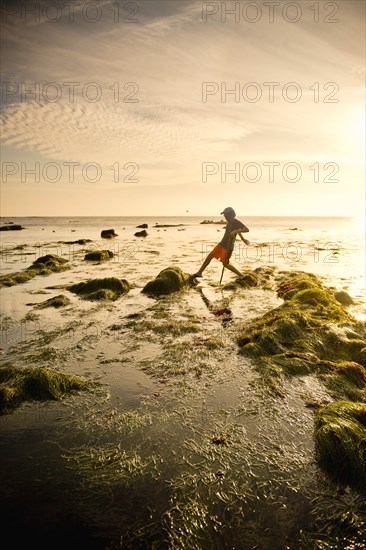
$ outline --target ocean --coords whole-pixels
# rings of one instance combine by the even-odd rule
[[[63,397],[60,401],[25,401],[13,412],[0,416],[0,476],[3,522],[13,534],[13,544],[34,541],[39,549],[73,547],[103,550],[122,548],[191,548],[297,550],[300,530],[312,529],[314,520],[325,526],[330,516],[357,504],[358,494],[348,489],[339,491],[316,465],[313,435],[314,413],[305,402],[332,398],[316,375],[296,376],[284,380],[285,395],[281,398],[270,394],[252,360],[239,354],[235,339],[247,323],[284,303],[270,288],[225,289],[226,284],[235,280],[235,274],[225,271],[220,285],[222,265],[213,259],[196,288],[155,299],[141,292],[146,283],[172,264],[192,275],[223,234],[222,217],[178,217],[51,217],[3,218],[2,224],[21,224],[23,231],[1,231],[1,275],[22,271],[45,254],[55,254],[67,260],[69,269],[1,289],[1,367],[45,367],[80,376],[96,384],[96,390]],[[365,321],[365,235],[362,221],[351,218],[238,217],[249,229],[247,247],[238,239],[230,262],[243,272],[269,266],[277,274],[299,270],[315,274],[330,289],[347,291],[354,301],[348,309],[355,319]],[[102,276],[128,280],[131,290],[114,302],[84,300],[69,291],[67,286]],[[85,262],[85,254],[92,250],[110,250],[115,255],[107,262]],[[70,302],[63,308],[39,308],[42,302],[63,293]],[[232,316],[226,325],[211,313],[207,303],[222,311],[229,306]],[[101,231],[114,228],[116,238],[101,239]],[[145,237],[134,236],[141,224],[147,224]],[[200,529],[207,528],[207,540],[200,540]]]
[[[103,272],[131,279],[133,283],[140,286],[148,279],[156,276],[160,270],[170,265],[178,265],[189,273],[196,272],[206,255],[220,239],[225,225],[201,224],[204,220],[218,222],[224,218],[205,216],[197,217],[183,216],[179,217],[50,217],[4,218],[3,223],[12,222],[27,228],[21,231],[0,232],[1,248],[1,259],[0,270],[2,274],[25,268],[39,257],[48,253],[54,253],[72,261],[75,266],[82,264],[84,251],[109,248],[115,256]],[[321,276],[327,284],[349,291],[357,303],[352,312],[359,317],[364,316],[365,288],[365,221],[356,218],[282,217],[238,217],[250,230],[246,236],[251,244],[247,247],[238,238],[231,261],[240,269],[253,269],[259,266],[268,265],[287,270],[305,270]],[[214,260],[204,274],[207,281],[220,280],[220,265]],[[100,238],[101,230],[113,228],[118,236],[111,241]],[[143,238],[134,236],[140,224],[148,224],[147,237]],[[83,245],[66,243],[88,238],[93,242]],[[156,228],[155,225],[172,225],[177,227]],[[99,266],[91,269],[91,273],[101,271]],[[7,310],[6,297],[2,306]],[[23,245],[23,250],[13,250]],[[31,288],[32,282],[26,288]]]

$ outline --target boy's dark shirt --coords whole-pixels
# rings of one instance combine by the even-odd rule
[[[220,246],[228,250],[233,250],[236,237],[231,237],[229,236],[232,231],[239,229],[245,229],[245,225],[237,219],[235,217],[232,221],[228,222],[225,229],[225,233],[222,239],[219,244],[220,244]]]

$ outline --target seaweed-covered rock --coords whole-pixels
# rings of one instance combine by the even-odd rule
[[[238,280],[237,283],[238,285],[243,287],[246,288],[252,287],[259,286],[259,277],[255,274],[251,272],[246,272],[243,274],[243,278]]]
[[[334,396],[343,399],[366,399],[366,366],[364,350],[366,346],[366,326],[351,316],[345,307],[336,300],[329,289],[325,288],[316,277],[309,274],[297,273],[282,277],[279,286],[279,294],[286,299],[282,305],[268,312],[264,315],[245,324],[237,340],[242,352],[255,358],[263,375],[265,365],[272,378],[276,376],[279,382],[283,374],[302,374],[306,372],[314,372],[321,375]],[[338,368],[346,363],[358,364],[358,373],[365,371],[365,377],[357,377],[357,384],[349,375],[345,384],[345,370]],[[308,288],[302,287],[312,285]]]
[[[92,251],[87,253],[84,258],[87,261],[106,261],[110,259],[114,256],[113,252],[109,250],[102,250],[98,251]]]
[[[32,400],[42,401],[62,399],[65,395],[90,388],[91,383],[76,375],[64,373],[52,369],[40,367],[34,368],[0,367],[0,414],[5,414],[17,408],[22,402]]]
[[[141,230],[143,231],[137,232],[133,235],[136,237],[146,237],[148,234],[146,230]]]
[[[111,238],[118,236],[115,232],[114,229],[109,229],[105,230],[102,230],[101,233],[101,237],[104,238],[110,239]]]
[[[109,278],[105,278],[101,279],[96,279],[90,280],[69,286],[68,290],[89,300],[116,300],[123,294],[129,293],[130,287],[129,283],[125,279]]]
[[[61,295],[56,296],[45,301],[37,305],[37,309],[42,309],[50,307],[59,308],[64,307],[70,304],[70,299],[66,296],[61,294]]]
[[[196,280],[189,274],[182,271],[179,267],[171,266],[161,271],[154,280],[148,282],[142,290],[143,293],[155,296],[165,295],[185,289],[198,284]]]
[[[317,457],[320,464],[330,475],[338,481],[355,486],[365,491],[366,487],[366,405],[362,403],[357,403],[345,401],[337,401],[320,408],[316,411],[315,432],[315,437]]]
[[[266,269],[261,267],[254,270],[255,271],[247,270],[243,271],[243,278],[228,282],[223,287],[224,290],[235,290],[238,288],[242,288],[246,289],[251,288],[255,288],[271,289],[272,287],[270,281],[273,277],[273,270],[270,268]]]
[[[297,272],[293,272],[285,273],[280,283],[277,288],[277,295],[281,298],[285,300],[289,300],[297,293],[302,290],[314,288],[320,288],[321,284],[318,278],[314,275],[310,273],[304,272]]]
[[[51,273],[60,272],[69,269],[68,262],[65,258],[50,254],[39,258],[29,267],[23,271],[8,274],[0,277],[0,287],[8,287],[24,283],[39,275],[50,275]]]
[[[62,266],[67,263],[67,260],[61,257],[51,254],[50,254],[40,257],[32,264],[31,269],[37,269],[41,271],[45,269],[48,270],[58,272]]]

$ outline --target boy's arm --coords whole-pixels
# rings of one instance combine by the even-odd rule
[[[242,223],[243,227],[240,228],[232,231],[230,234],[232,236],[239,235],[242,239],[241,233],[244,232],[244,233],[249,232],[249,229],[243,224]]]
[[[244,244],[249,245],[250,245],[250,241],[246,239],[242,236],[241,232],[240,231],[239,235],[241,239],[244,243]]]

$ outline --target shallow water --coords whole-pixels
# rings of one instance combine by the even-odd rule
[[[28,228],[21,232],[2,232],[2,274],[24,269],[44,253],[57,253],[70,260],[71,270],[45,277],[38,277],[24,284],[1,289],[2,327],[2,364],[49,366],[91,378],[98,384],[97,392],[72,396],[59,403],[26,403],[13,413],[0,418],[1,437],[1,481],[6,529],[21,542],[37,541],[38,547],[63,547],[72,540],[81,548],[177,548],[172,533],[185,531],[183,506],[196,504],[203,517],[210,518],[208,527],[191,533],[188,548],[298,549],[298,532],[311,526],[313,521],[350,506],[358,495],[331,484],[317,467],[314,457],[313,410],[306,407],[307,400],[331,398],[317,377],[298,377],[286,380],[284,399],[272,396],[250,359],[240,356],[234,340],[243,323],[281,304],[274,291],[256,289],[227,291],[218,284],[222,269],[218,262],[212,262],[198,288],[155,300],[140,293],[143,285],[172,263],[192,274],[223,231],[221,225],[200,225],[201,219],[12,219]],[[245,256],[239,246],[231,259],[240,268],[270,265],[278,271],[299,269],[315,273],[337,289],[346,289],[356,301],[351,311],[357,318],[364,319],[364,248],[361,234],[353,220],[287,219],[248,219],[250,246]],[[57,286],[109,275],[127,279],[134,288],[112,304],[88,302]],[[119,253],[110,262],[85,264],[84,252],[96,246]],[[71,304],[58,310],[35,308],[36,304],[61,293],[69,296]],[[207,308],[207,301],[217,307],[230,307],[233,319],[225,324]],[[148,237],[143,240],[133,237],[136,225],[149,222]],[[100,230],[113,227],[120,236],[111,242],[100,238]],[[83,238],[94,239],[89,245],[65,245],[58,242]],[[154,224],[186,224],[182,227],[153,228]],[[126,456],[130,470],[127,478],[124,473]],[[234,278],[225,271],[224,283]],[[120,461],[112,468],[116,455]]]

